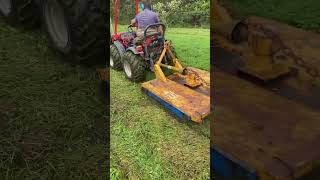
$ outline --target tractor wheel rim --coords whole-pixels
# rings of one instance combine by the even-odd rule
[[[8,15],[11,11],[12,6],[11,4],[11,0],[0,0],[0,10],[2,13],[3,14],[6,16],[8,16]]]
[[[113,67],[114,65],[114,61],[112,56],[110,54],[110,66]]]
[[[54,1],[50,1],[45,5],[44,12],[45,19],[47,26],[48,32],[55,44],[58,48],[64,48],[68,45],[69,39],[69,32],[63,7],[58,2]]]
[[[126,60],[123,65],[124,65],[124,70],[127,76],[130,78],[132,77],[132,71],[130,65]]]

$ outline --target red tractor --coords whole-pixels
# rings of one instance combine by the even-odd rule
[[[151,24],[144,29],[144,35],[141,42],[137,41],[137,36],[132,25],[128,26],[128,31],[119,33],[118,34],[117,30],[118,0],[115,0],[114,7],[114,32],[111,37],[110,56],[110,67],[116,70],[124,70],[126,77],[130,80],[136,82],[142,82],[145,78],[145,73],[148,69],[155,73],[156,79],[141,83],[143,92],[157,101],[181,119],[194,121],[200,123],[206,118],[210,111],[210,73],[206,72],[202,70],[190,67],[184,67],[176,56],[171,41],[165,39],[166,25],[159,23],[155,24]],[[171,75],[166,75],[163,71],[163,68],[170,70]],[[139,1],[136,0],[136,14],[138,14],[139,5]]]
[[[160,23],[154,24],[149,25],[144,31],[144,37],[142,42],[135,42],[135,39],[137,36],[132,25],[128,26],[128,32],[117,32],[117,22],[118,6],[118,2],[119,1],[115,0],[114,15],[114,33],[111,37],[110,56],[110,65],[112,69],[119,70],[124,70],[126,77],[130,80],[136,82],[142,82],[145,78],[145,73],[147,69],[154,70],[153,68],[156,61],[160,58],[162,51],[164,47],[165,40],[164,36],[166,28],[164,24]],[[163,62],[166,64],[170,64],[171,59],[167,53]],[[157,29],[160,31],[152,33],[148,33],[148,29]],[[138,9],[139,4],[138,0],[136,0],[136,14],[138,14],[139,8]]]

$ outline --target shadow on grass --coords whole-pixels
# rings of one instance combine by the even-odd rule
[[[6,25],[1,19],[0,21],[0,129],[0,177],[11,179],[23,178],[32,179],[58,179],[62,177],[73,179],[106,178],[107,158],[108,121],[104,117],[106,107],[103,103],[100,90],[100,83],[95,74],[95,68],[77,65],[66,61],[64,57],[49,50],[47,46],[47,39],[39,29],[32,32],[24,32]]]

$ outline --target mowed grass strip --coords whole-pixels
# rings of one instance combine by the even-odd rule
[[[119,72],[111,70],[111,171],[113,179],[186,179],[190,178],[199,179],[209,179],[210,170],[209,163],[209,139],[210,133],[208,121],[201,125],[193,123],[188,123],[182,122],[157,103],[142,92],[140,84],[131,82],[126,79],[123,72]],[[209,30],[203,29],[188,29],[179,28],[172,30],[172,34],[168,31],[167,39],[172,38],[173,43],[178,55],[185,64],[207,70],[209,69],[209,59],[210,55],[209,44]],[[202,45],[195,51],[189,52],[197,43]],[[125,26],[121,26],[122,31],[126,30]],[[184,41],[195,42],[185,44]],[[196,61],[191,57],[199,57]],[[177,44],[185,45],[180,47]]]
[[[99,81],[95,76],[95,68],[76,66],[66,62],[64,58],[55,54],[47,48],[47,41],[42,32],[38,31],[32,32],[23,32],[9,26],[0,18],[0,175],[1,179],[62,179],[77,179],[106,178],[107,172],[106,130],[104,124],[106,124],[103,116],[106,109],[100,94]]]
[[[319,9],[320,5],[320,1],[316,0],[303,0],[305,1],[297,0],[284,1],[276,0],[237,0],[229,1],[223,0],[223,3],[227,5],[236,16],[242,16],[253,15],[260,16],[273,19],[284,22],[297,27],[318,32],[320,32],[320,13]]]
[[[172,28],[168,27],[165,34],[165,38],[172,41],[174,47],[178,57],[181,62],[186,66],[190,66],[194,67],[208,71],[210,70],[210,40],[209,42],[210,36],[210,29],[192,28]],[[127,32],[127,26],[125,25],[118,25],[118,32]]]

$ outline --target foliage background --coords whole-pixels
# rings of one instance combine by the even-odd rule
[[[209,28],[210,8],[210,0],[153,0],[154,10],[155,12],[159,13],[160,19],[164,23],[168,26],[181,27],[200,27]],[[119,17],[119,24],[129,24],[131,19],[135,16],[135,5],[134,0],[119,0],[119,11],[118,15]],[[112,0],[110,2],[110,15],[113,20],[113,15],[114,1]]]
[[[282,0],[219,0],[231,13],[234,17],[238,18],[245,17],[251,15],[259,16],[272,19],[283,22],[296,27],[314,31],[320,33],[320,1],[318,0]]]

